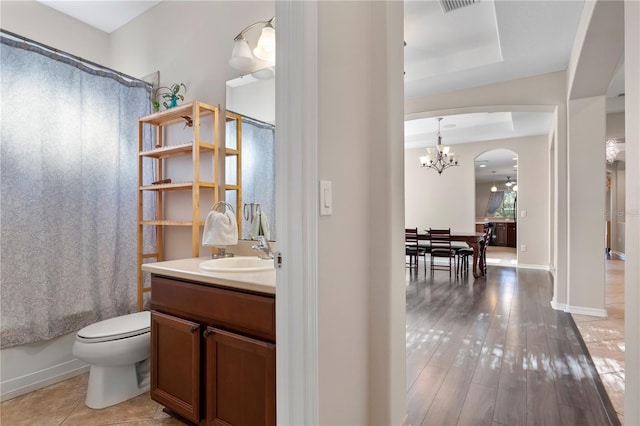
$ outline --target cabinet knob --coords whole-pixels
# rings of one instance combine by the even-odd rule
[[[196,325],[197,326],[192,326],[190,330],[191,333],[193,333],[197,331],[199,327]]]
[[[208,328],[204,330],[203,334],[203,338],[205,338],[205,339],[214,332],[210,331]]]

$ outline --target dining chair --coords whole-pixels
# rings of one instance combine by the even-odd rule
[[[455,267],[455,259],[456,249],[451,246],[451,234],[450,229],[435,229],[429,228],[429,235],[431,248],[430,252],[431,258],[430,269],[432,277],[435,270],[449,270],[450,281],[452,277],[452,271]],[[436,258],[448,258],[448,263],[444,264],[435,262]]]
[[[406,266],[412,269],[415,267],[417,272],[419,253],[419,245],[418,241],[417,228],[405,228],[405,254],[409,258]]]
[[[469,267],[469,257],[473,257],[473,247],[466,247],[456,251],[457,262],[456,269],[456,274],[462,276],[463,273],[468,273]],[[483,254],[483,248],[487,249],[486,248],[491,237],[491,228],[486,226],[483,229],[483,233],[479,243],[479,250],[478,257],[481,257]]]
[[[469,257],[473,255],[473,248],[467,246],[456,251],[456,259],[457,257],[456,266],[456,276],[460,275],[461,277],[463,273],[468,273]]]
[[[423,256],[424,269],[426,275],[426,254],[429,250],[428,245],[424,245],[424,241],[420,241],[417,228],[405,228],[405,245],[406,255],[409,256],[409,263],[406,264],[411,268],[416,267],[416,273],[419,262],[419,258]]]
[[[481,242],[480,243],[480,249],[481,263],[483,268],[482,272],[484,276],[487,272],[487,261],[486,254],[487,248],[490,244],[493,232],[493,228],[489,227],[485,229],[485,233]]]

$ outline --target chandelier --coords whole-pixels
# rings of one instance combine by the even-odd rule
[[[440,129],[440,123],[443,118],[438,116],[437,146],[432,146],[427,148],[427,155],[420,157],[420,162],[422,167],[430,168],[436,170],[440,174],[447,168],[459,165],[455,154],[449,151],[449,146],[442,146],[442,139]]]
[[[613,139],[608,139],[606,142],[606,147],[605,154],[607,163],[612,164],[615,160],[617,156],[617,155],[620,151],[620,149],[617,143],[617,140],[612,138]]]

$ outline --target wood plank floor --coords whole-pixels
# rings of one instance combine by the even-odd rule
[[[504,425],[511,426],[534,425],[620,425],[596,371],[570,315],[552,309],[549,303],[552,297],[552,277],[545,271],[489,266],[487,277],[475,280],[472,276],[450,282],[447,271],[436,271],[433,280],[420,264],[417,273],[407,271],[406,301],[407,305],[407,408],[409,425]]]

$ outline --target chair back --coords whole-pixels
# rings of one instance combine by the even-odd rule
[[[482,248],[485,249],[489,245],[491,237],[492,231],[492,227],[486,227],[484,230],[484,234],[482,240]]]
[[[451,251],[451,236],[450,229],[435,229],[429,228],[429,236],[431,247],[431,251],[437,250],[435,251],[444,250]]]
[[[405,243],[406,247],[418,247],[418,232],[417,228],[405,228]]]

